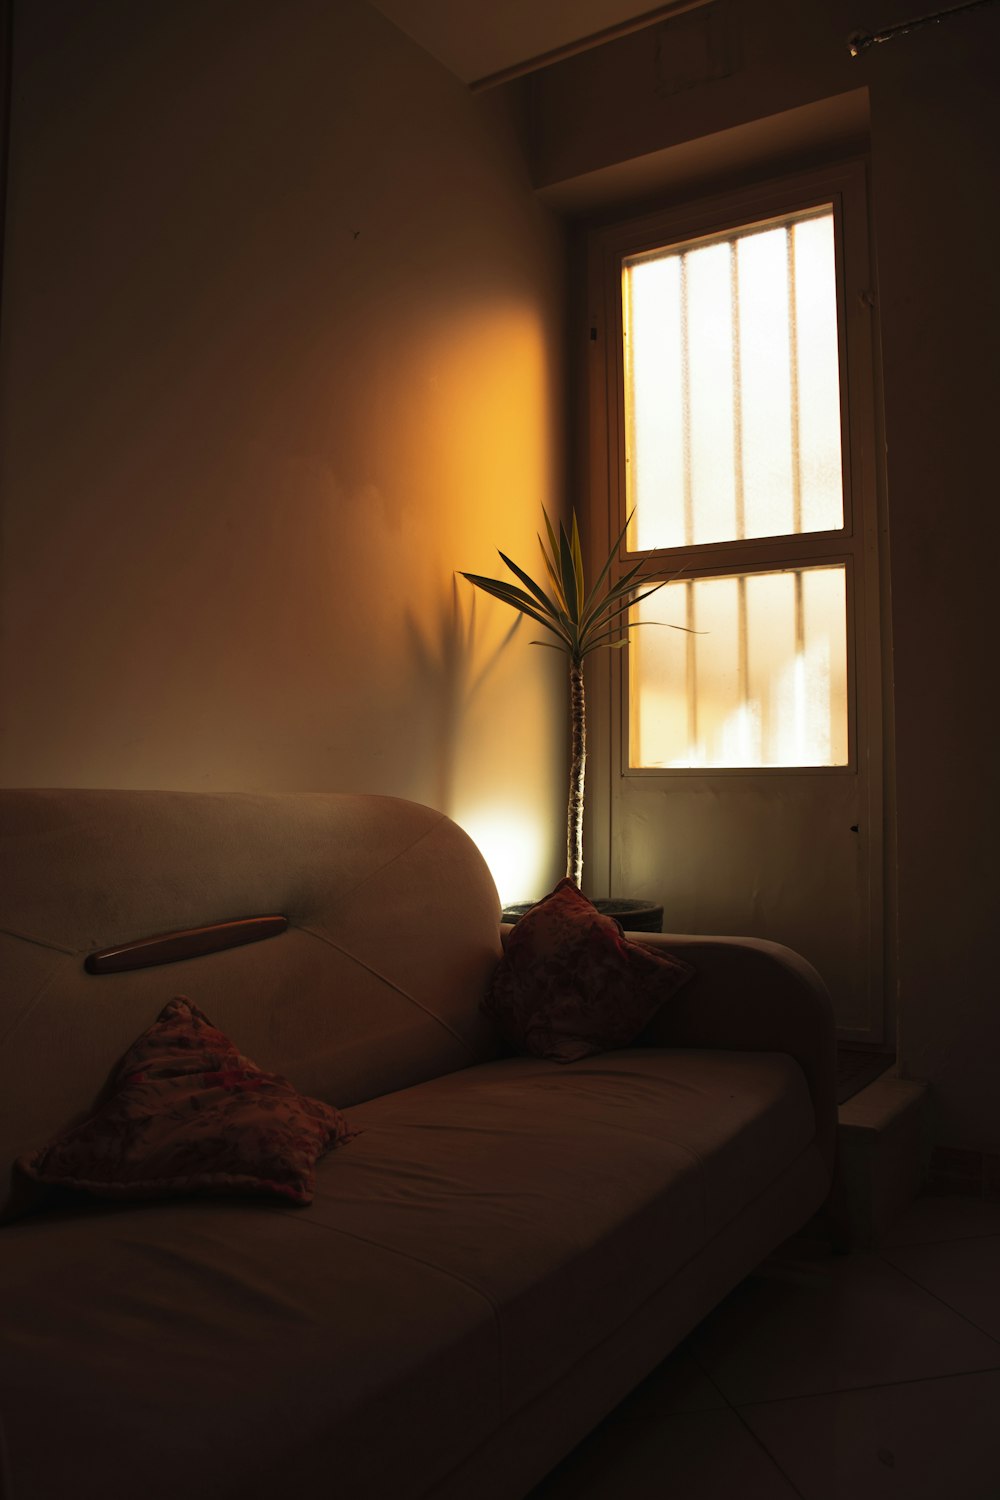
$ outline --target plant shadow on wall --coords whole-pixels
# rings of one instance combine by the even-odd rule
[[[422,717],[428,708],[435,727],[433,765],[434,787],[432,805],[452,815],[456,802],[462,723],[467,711],[497,667],[505,651],[517,633],[521,621],[515,620],[486,657],[477,641],[475,606],[464,609],[457,584],[453,579],[450,599],[443,599],[436,628],[427,632],[409,610],[404,621],[409,633],[414,662],[424,689],[420,696]]]
[[[618,580],[612,582],[612,570],[631,518],[629,514],[592,587],[587,587],[577,517],[574,509],[569,529],[560,521],[558,538],[543,506],[547,542],[538,537],[551,593],[499,549],[499,556],[518,584],[462,571],[466,580],[541,626],[553,639],[536,640],[531,643],[563,652],[568,659],[570,719],[570,765],[567,807],[566,877],[582,889],[586,762],[587,754],[584,661],[598,649],[620,649],[628,643],[630,630],[642,624],[657,624],[691,633],[686,627],[660,622],[630,620],[629,611],[676,577],[676,573],[663,576],[644,571],[646,557],[628,566]],[[660,927],[662,910],[645,902],[606,901],[595,903],[630,926]],[[526,910],[529,904],[507,909],[512,919]]]

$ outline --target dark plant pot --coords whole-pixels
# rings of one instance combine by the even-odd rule
[[[599,911],[616,919],[625,930],[661,933],[663,929],[663,909],[661,905],[637,899],[621,899],[601,898],[593,902]]]
[[[608,898],[598,898],[593,903],[602,914],[611,916],[619,922],[626,931],[663,932],[663,907],[646,901]],[[502,911],[502,922],[516,923],[536,902],[522,902],[513,904]]]

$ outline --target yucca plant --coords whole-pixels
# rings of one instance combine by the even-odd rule
[[[582,880],[582,844],[586,764],[586,705],[583,662],[595,649],[624,647],[632,624],[627,617],[629,609],[670,581],[670,576],[653,581],[653,575],[641,573],[645,558],[630,566],[614,584],[606,583],[631,518],[631,513],[608,555],[594,585],[587,590],[577,518],[574,510],[570,527],[560,522],[558,540],[543,506],[547,543],[538,537],[552,591],[548,592],[500,550],[498,555],[523,588],[504,580],[463,572],[461,577],[538,623],[556,639],[531,642],[565,652],[568,658],[571,720],[571,753],[567,821],[567,875],[580,887]]]

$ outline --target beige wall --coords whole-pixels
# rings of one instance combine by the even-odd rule
[[[998,634],[992,599],[998,536],[995,354],[998,324],[997,195],[1000,137],[995,61],[1000,52],[1000,12],[988,7],[849,57],[845,39],[862,24],[892,18],[859,10],[852,0],[760,0],[714,8],[729,20],[722,33],[698,35],[710,13],[699,11],[555,67],[536,80],[537,178],[555,201],[585,207],[588,190],[604,204],[633,187],[649,195],[693,192],[699,155],[708,181],[746,170],[749,158],[719,154],[717,134],[786,111],[797,111],[783,140],[769,127],[775,162],[789,164],[821,148],[824,117],[837,129],[851,124],[852,108],[811,111],[813,103],[867,87],[885,396],[884,608],[891,625],[895,750],[887,768],[897,816],[885,829],[892,902],[888,934],[898,990],[900,1059],[906,1076],[930,1079],[935,1139],[955,1147],[1000,1150],[997,1060],[1000,1055],[1000,1010],[993,941],[997,892],[998,788],[993,704]]]
[[[3,784],[269,789],[361,789],[404,795],[447,809],[481,838],[506,899],[538,894],[561,873],[565,715],[557,659],[528,645],[526,630],[504,646],[513,616],[453,577],[456,568],[493,572],[496,547],[532,558],[540,503],[561,507],[563,242],[556,220],[532,198],[514,109],[470,94],[361,0],[27,0],[17,4],[2,360],[3,630]]]

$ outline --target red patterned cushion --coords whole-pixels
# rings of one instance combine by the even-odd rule
[[[44,1147],[18,1160],[18,1167],[36,1182],[118,1199],[141,1199],[197,1193],[273,1195],[302,1205],[313,1198],[316,1160],[351,1134],[341,1113],[332,1106],[299,1093],[284,1077],[261,1071],[185,997],[172,1000],[122,1058],[103,1099],[85,1121],[62,1132]]]
[[[498,1022],[506,1038],[521,1051],[560,1062],[572,1061],[594,1053],[629,1046],[664,1002],[695,974],[691,966],[672,956],[658,954],[626,938],[616,920],[601,914],[567,877],[548,896],[529,910],[513,928],[483,1007]]]

